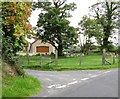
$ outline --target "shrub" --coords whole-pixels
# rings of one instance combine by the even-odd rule
[[[2,61],[9,64],[10,66],[14,66],[16,70],[16,72],[20,75],[24,75],[24,73],[22,69],[19,65],[18,60],[18,55],[17,57],[16,53],[14,49],[14,45],[13,45],[11,37],[6,37],[8,38],[1,37],[3,38],[2,41]]]

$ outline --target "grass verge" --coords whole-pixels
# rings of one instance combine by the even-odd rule
[[[29,65],[27,62],[27,57],[25,57],[25,56],[21,58],[23,64],[21,65],[25,68],[26,68],[38,70],[49,70],[53,71],[55,70],[59,71],[66,70],[90,70],[103,69],[118,68],[118,58],[115,58],[115,64],[111,63],[113,62],[113,58],[111,57],[106,57],[106,60],[110,62],[111,64],[111,65],[107,63],[104,65],[102,65],[102,55],[98,54],[90,54],[92,55],[87,55],[82,57],[82,63],[80,66],[80,58],[79,56],[73,57],[62,57],[58,58],[58,64],[56,67],[54,63],[53,63],[48,66],[46,66],[44,65],[46,62],[45,60],[41,61],[43,62],[43,65],[41,65],[40,64],[40,57],[38,56],[31,56],[29,57],[30,61]],[[54,61],[54,59],[51,60]]]
[[[41,67],[37,66],[29,67],[23,67],[26,68],[37,70],[50,71],[58,71],[71,70],[96,70],[100,69],[101,70],[105,69],[118,68],[118,65],[116,64],[112,65],[107,65],[93,66],[73,66],[75,65],[71,66],[51,66]]]
[[[32,77],[28,75],[24,75],[26,76],[24,78],[19,76],[11,77],[4,77],[2,81],[2,97],[25,97],[30,96],[34,94],[37,94],[42,89],[40,85],[40,83],[37,79]]]

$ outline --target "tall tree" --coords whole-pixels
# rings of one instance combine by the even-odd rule
[[[101,45],[103,45],[101,43],[103,35],[103,33],[101,29],[101,27],[98,23],[97,25],[97,20],[93,18],[92,19],[89,17],[85,15],[86,16],[83,16],[82,20],[77,24],[80,26],[79,29],[80,35],[81,33],[84,37],[84,40],[81,45],[81,49],[84,54],[85,52],[85,54],[89,52],[89,51],[92,47],[92,43],[93,44],[91,39],[94,37],[96,38],[98,44]]]
[[[74,11],[75,9],[76,8],[74,3],[66,4],[65,1],[67,0],[53,0],[53,3],[49,2],[43,3],[39,2],[36,4],[34,5],[38,8],[41,8],[42,10],[40,14],[39,13],[39,18],[37,24],[38,29],[37,36],[39,36],[40,39],[44,42],[48,42],[54,46],[58,51],[58,55],[60,56],[63,55],[63,49],[66,48],[67,48],[72,45],[77,43],[77,39],[78,37],[77,33],[77,29],[72,26],[70,26],[70,22],[66,19],[71,17],[70,12],[70,11]]]
[[[31,33],[32,32],[32,28],[29,22],[28,18],[30,17],[31,13],[32,9],[31,11],[31,5],[33,5],[29,2],[1,2],[2,7],[1,5],[2,21],[2,31],[3,45],[2,49],[3,59],[8,62],[8,63],[13,63],[14,59],[12,59],[12,56],[16,55],[16,52],[22,50],[23,47],[26,43],[25,36]],[[12,65],[14,64],[10,64]]]
[[[109,39],[113,32],[112,33],[113,29],[117,26],[115,26],[115,21],[117,17],[116,18],[117,8],[117,2],[109,2],[106,0],[104,1],[106,2],[101,2],[96,4],[92,6],[92,8],[95,12],[96,16],[94,17],[97,18],[98,22],[98,25],[99,23],[102,27],[104,36],[103,34],[102,50],[103,48],[109,50],[109,43],[110,45]]]

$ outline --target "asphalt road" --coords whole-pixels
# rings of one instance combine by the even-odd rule
[[[45,71],[29,70],[25,70],[28,74],[33,76],[37,78],[41,81],[43,89],[44,90],[40,93],[36,95],[33,95],[33,97],[118,97],[118,69],[113,69],[109,70],[86,70],[68,71]]]

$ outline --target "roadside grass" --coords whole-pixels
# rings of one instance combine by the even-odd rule
[[[41,91],[42,87],[41,89],[40,83],[37,79],[32,77],[28,75],[24,75],[26,76],[24,78],[20,76],[11,77],[9,76],[3,78],[2,81],[2,95],[3,99],[5,97],[26,97],[30,96],[34,94],[36,94]]]
[[[58,60],[58,64],[59,65],[55,66],[55,63],[51,63],[49,66],[45,66],[45,64],[49,61],[47,60],[43,60],[42,63],[44,64],[40,65],[40,56],[32,56],[28,57],[30,58],[30,62],[28,65],[27,58],[26,56],[24,56],[20,58],[20,62],[22,63],[21,65],[25,68],[27,68],[39,70],[59,70],[57,71],[66,70],[89,70],[87,69],[91,70],[98,69],[103,69],[118,68],[118,58],[115,58],[115,64],[112,64],[112,57],[106,57],[106,60],[111,63],[111,65],[107,63],[104,65],[102,65],[102,55],[98,54],[100,53],[94,54],[95,53],[88,55],[82,57],[82,63],[80,66],[80,58],[79,56],[73,57],[59,57]],[[52,61],[54,61],[54,59],[52,56]]]

